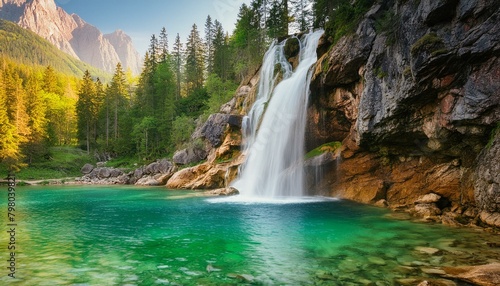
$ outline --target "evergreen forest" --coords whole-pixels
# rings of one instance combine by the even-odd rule
[[[172,38],[164,27],[160,29],[158,35],[151,35],[149,47],[143,58],[143,67],[141,75],[134,75],[118,64],[112,76],[75,60],[52,47],[47,42],[7,21],[0,21],[0,157],[2,168],[16,171],[52,160],[59,147],[78,148],[94,160],[101,161],[117,158],[134,161],[146,161],[172,156],[173,152],[190,144],[191,133],[213,113],[217,113],[222,105],[231,99],[241,81],[258,70],[265,50],[273,40],[312,29],[324,28],[329,41],[333,43],[345,34],[353,32],[358,21],[372,3],[368,0],[349,1],[345,0],[253,0],[249,5],[243,4],[240,8],[234,31],[225,31],[219,21],[207,16],[204,27],[193,25],[189,34],[183,41],[177,33]]]

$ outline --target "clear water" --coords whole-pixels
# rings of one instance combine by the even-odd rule
[[[7,277],[6,262],[8,254],[5,248],[8,236],[4,230],[0,235],[0,253],[1,285],[67,285],[230,285],[241,284],[264,285],[359,285],[371,281],[383,285],[394,285],[396,279],[407,277],[427,277],[420,269],[446,265],[479,264],[500,260],[498,249],[488,247],[485,242],[492,241],[500,244],[499,238],[482,232],[390,219],[385,210],[360,205],[349,202],[316,198],[290,201],[250,202],[199,197],[185,197],[186,192],[170,191],[160,188],[108,187],[38,187],[17,189],[17,246],[17,280]],[[442,251],[436,255],[421,254],[416,247],[436,247]],[[6,202],[0,210],[5,225]]]

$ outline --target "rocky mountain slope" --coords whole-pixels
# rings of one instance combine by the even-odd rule
[[[341,142],[341,148],[320,148],[320,155],[307,160],[308,186],[312,193],[338,197],[405,210],[425,219],[452,224],[486,225],[500,227],[500,180],[498,167],[500,163],[500,70],[498,57],[500,53],[500,2],[492,0],[436,0],[404,1],[378,1],[361,21],[356,32],[333,43],[331,38],[324,37],[318,48],[319,58],[310,88],[311,92],[306,140],[307,150],[312,150],[326,143]],[[244,159],[240,152],[241,136],[236,118],[244,115],[254,98],[258,80],[258,72],[243,82],[233,100],[221,108],[221,114],[211,116],[205,125],[193,135],[193,139],[204,139],[205,146],[192,147],[178,152],[174,158],[177,163],[184,164],[207,158],[203,164],[181,170],[172,176],[166,186],[172,188],[216,188],[226,186],[237,174],[238,167]]]
[[[104,35],[95,27],[82,20],[78,15],[66,13],[62,8],[56,6],[54,0],[0,0],[0,18],[14,22],[21,26],[34,32],[47,40],[63,51],[97,68],[113,73],[117,63],[120,61],[125,68],[130,68],[135,75],[140,73],[141,60],[140,56],[133,46],[132,39],[121,31],[117,31],[108,35]]]

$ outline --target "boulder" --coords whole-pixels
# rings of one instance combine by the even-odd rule
[[[144,186],[159,186],[160,184],[161,183],[152,176],[146,176],[144,177],[143,177],[136,182],[135,185]]]
[[[500,228],[500,213],[491,213],[484,211],[483,210],[480,214],[480,218],[482,222],[490,226]]]
[[[192,136],[192,139],[202,138],[207,140],[213,148],[219,147],[224,139],[224,135],[228,126],[239,129],[241,128],[242,120],[242,116],[238,115],[234,115],[218,113],[210,115],[206,122],[203,125],[203,126],[195,131]]]
[[[175,164],[184,165],[195,163],[199,162],[207,158],[207,153],[204,149],[196,147],[191,147],[181,150],[175,152],[173,157],[173,161]]]
[[[437,194],[433,193],[432,193],[419,197],[415,202],[415,203],[420,204],[426,204],[437,203],[441,198],[441,196]]]
[[[442,269],[446,272],[445,276],[451,278],[460,280],[469,283],[476,285],[487,286],[497,286],[500,279],[500,263],[492,263],[490,264],[475,266],[451,267],[443,267]]]
[[[89,174],[93,171],[94,167],[93,165],[89,164],[85,164],[81,169],[81,173],[85,175]]]
[[[437,220],[437,216],[441,214],[441,210],[434,204],[430,204],[416,204],[414,208],[410,210],[410,214],[411,213],[416,216],[421,217],[425,219]]]
[[[233,187],[228,187],[226,188],[222,188],[208,191],[204,192],[204,194],[214,196],[227,196],[238,195],[239,193],[239,191]]]
[[[109,168],[104,167],[102,168],[97,168],[99,169],[98,173],[98,177],[102,179],[103,178],[109,178],[111,175],[111,169]]]
[[[173,163],[167,159],[162,159],[158,161],[159,165],[158,166],[158,173],[164,174],[172,172],[175,167]]]

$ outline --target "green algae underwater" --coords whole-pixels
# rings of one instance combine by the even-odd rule
[[[170,191],[160,188],[73,186],[18,187],[16,197],[16,279],[8,277],[8,249],[2,246],[1,259],[5,265],[0,282],[15,285],[292,285],[381,285],[398,285],[397,280],[412,277],[437,277],[425,269],[468,264],[481,264],[500,260],[500,251],[490,248],[487,243],[500,243],[498,236],[475,230],[417,223],[389,218],[388,211],[347,201],[324,198],[304,198],[293,200],[247,201],[230,198],[210,198],[199,196],[184,196],[196,192]],[[0,245],[7,246],[9,237],[4,230],[0,240]],[[2,206],[0,215],[5,219],[7,208]]]

